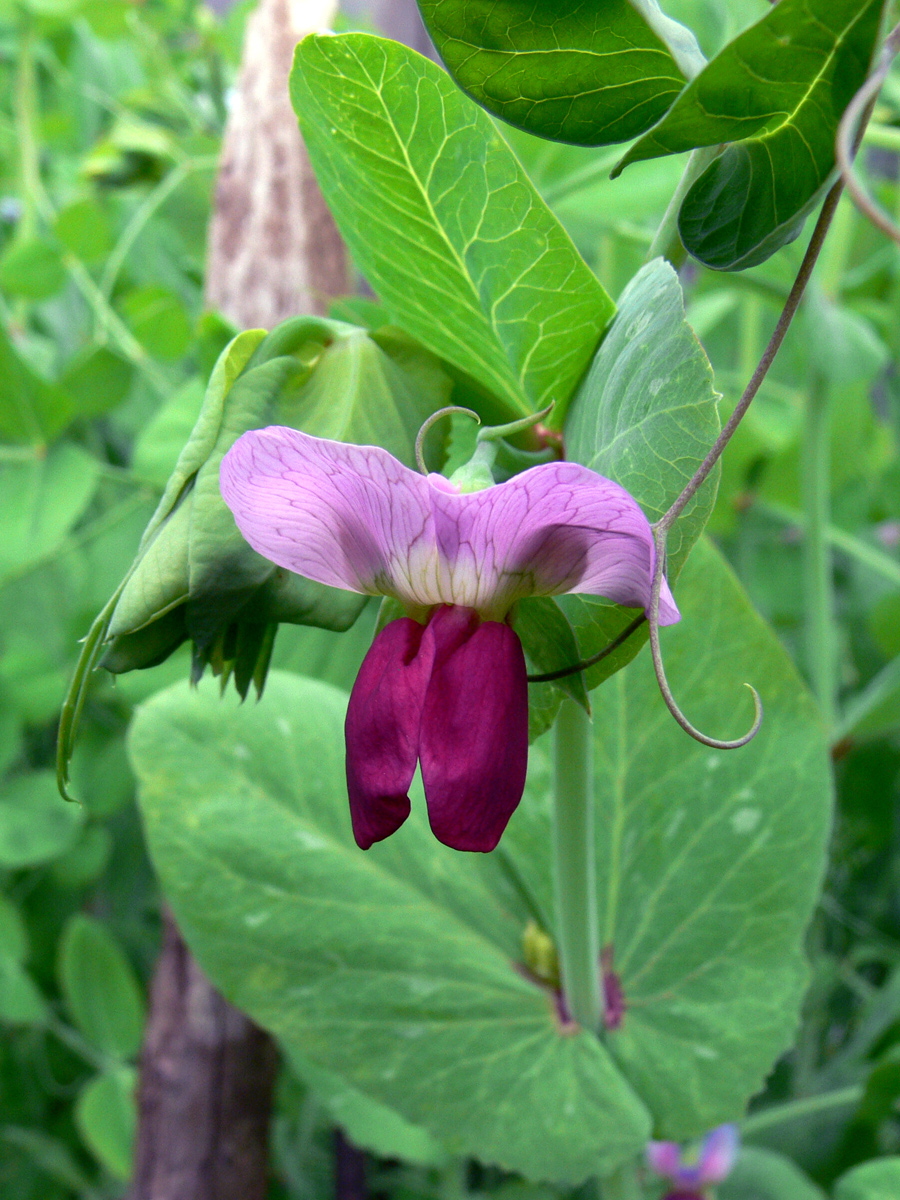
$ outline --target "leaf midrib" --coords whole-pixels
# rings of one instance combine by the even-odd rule
[[[435,210],[423,181],[414,168],[407,149],[383,96],[382,90],[383,82],[376,82],[352,46],[351,51],[359,69],[377,98],[384,118],[392,133],[410,177],[415,182],[424,206],[432,219],[433,227],[439,234],[441,240],[447,248],[468,293],[472,298],[474,310],[480,314],[485,327],[492,335],[510,375],[510,380],[501,380],[494,366],[485,362],[480,353],[474,355],[491,377],[504,384],[504,391],[508,399],[514,399],[518,409],[525,415],[530,411],[523,403],[517,388],[510,396],[509,381],[516,381],[493,321],[485,314],[477,291],[463,259],[449,238]],[[447,138],[431,164],[433,170],[442,154]],[[419,113],[419,100],[417,92],[416,99],[417,118]],[[443,96],[441,102],[443,108]]]

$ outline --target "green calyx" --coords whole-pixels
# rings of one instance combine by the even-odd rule
[[[498,426],[485,426],[478,430],[475,450],[470,460],[452,473],[448,480],[462,494],[483,490],[507,479],[529,467],[553,460],[557,455],[554,447],[545,447],[539,450],[523,450],[509,444],[506,439],[534,429],[547,417],[554,407],[552,403],[545,408],[524,418]],[[470,410],[462,408],[451,408],[434,414],[420,433],[420,439],[435,420],[452,412],[464,412],[480,423],[480,418]]]

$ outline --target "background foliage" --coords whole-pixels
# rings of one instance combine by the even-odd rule
[[[16,1200],[120,1196],[130,1168],[134,1067],[143,1025],[146,985],[158,945],[160,894],[145,851],[123,739],[134,705],[189,672],[184,651],[153,670],[95,681],[72,774],[81,809],[59,803],[51,773],[56,717],[80,636],[123,574],[196,416],[212,364],[231,332],[201,304],[205,237],[214,167],[248,4],[238,4],[223,21],[192,0],[3,0],[0,11],[0,785],[0,1190]],[[722,1200],[833,1194],[839,1200],[895,1195],[896,1163],[865,1161],[900,1152],[900,912],[898,906],[900,732],[900,256],[844,202],[800,318],[727,456],[711,529],[744,586],[802,672],[818,670],[803,593],[802,541],[811,501],[802,489],[802,451],[812,399],[825,397],[837,614],[833,740],[839,803],[827,883],[808,939],[814,972],[799,1036],[769,1079],[759,1107],[831,1092],[846,1102],[789,1122],[747,1122],[748,1152]],[[432,1137],[302,1061],[302,1048],[293,1047],[279,1087],[273,1197],[319,1197],[330,1187],[329,1130],[336,1119],[377,1155],[377,1186],[393,1198],[458,1195],[462,1190],[533,1200],[557,1193],[473,1166],[460,1167]],[[503,135],[610,295],[619,296],[640,265],[683,166],[677,157],[636,162],[613,182],[607,178],[622,150],[559,146],[504,127]],[[800,259],[793,244],[750,271],[725,276],[692,264],[682,270],[690,322],[710,354],[726,414],[755,365]],[[374,613],[345,635],[286,628],[278,636],[276,664],[346,688],[366,647]],[[870,184],[886,208],[900,210],[900,75],[894,73],[882,95],[864,153]],[[672,0],[665,9],[691,26],[708,56],[769,9],[763,1]],[[546,383],[517,380],[502,357],[503,392],[512,404]],[[484,354],[498,364],[512,334],[484,324]],[[496,168],[514,176],[519,169],[498,138]]]

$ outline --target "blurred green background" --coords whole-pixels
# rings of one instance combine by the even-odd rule
[[[123,575],[195,417],[210,369],[231,330],[203,305],[204,261],[216,163],[252,0],[210,7],[190,0],[0,0],[0,1024],[0,1194],[6,1200],[60,1200],[121,1196],[130,1171],[134,1074],[160,926],[160,897],[143,845],[122,738],[135,703],[189,671],[186,648],[160,667],[112,680],[101,672],[92,689],[72,770],[72,787],[84,807],[62,804],[53,773],[57,713],[85,630]],[[830,875],[810,939],[814,976],[798,1045],[773,1072],[768,1100],[783,1100],[837,1086],[864,1085],[865,1097],[814,1126],[800,1122],[759,1133],[755,1140],[793,1158],[825,1186],[853,1163],[900,1148],[900,523],[900,254],[844,200],[798,320],[729,452],[711,529],[756,603],[815,686],[831,724],[840,797]],[[505,133],[611,295],[617,295],[641,263],[682,168],[679,159],[636,164],[612,184],[606,176],[620,152],[559,146]],[[759,268],[724,276],[688,264],[682,271],[690,319],[712,359],[727,416],[760,357],[801,258],[803,238]],[[331,1128],[326,1103],[284,1071],[275,1115],[272,1196],[304,1200],[332,1193]],[[461,1195],[465,1189],[527,1200],[553,1193],[485,1172],[372,1161],[374,1191],[394,1198]],[[862,156],[868,184],[887,210],[900,214],[900,72],[883,90]],[[366,619],[348,636],[282,628],[274,662],[343,680],[365,651]],[[829,655],[804,598],[804,526],[824,511],[832,560],[834,655]],[[693,26],[707,55],[766,10],[765,0],[667,0],[666,11]],[[825,497],[810,495],[802,479],[811,452],[831,482]],[[356,2],[342,20],[373,28],[381,13]],[[737,1189],[722,1197],[785,1196]]]

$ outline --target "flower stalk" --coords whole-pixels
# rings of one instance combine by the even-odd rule
[[[593,787],[592,725],[589,717],[579,705],[568,699],[561,704],[555,727],[554,764],[554,843],[558,949],[562,973],[563,990],[569,1011],[574,1020],[585,1029],[598,1033],[601,1023],[603,1008],[599,961],[600,955],[596,887]]]
[[[801,470],[804,512],[803,575],[805,606],[805,646],[807,670],[812,687],[829,731],[835,727],[837,716],[837,682],[834,613],[833,567],[827,532],[830,520],[830,407],[828,386],[820,375],[815,373],[807,396]]]

